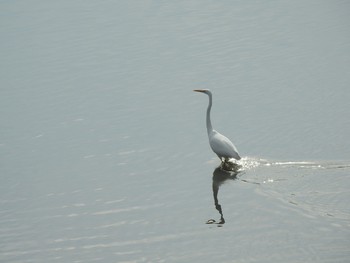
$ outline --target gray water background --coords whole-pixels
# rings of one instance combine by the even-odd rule
[[[350,5],[347,1],[42,1],[2,1],[0,5],[0,68],[0,262],[349,262],[350,256],[350,167],[350,90]],[[205,126],[205,111],[208,101],[206,95],[192,92],[192,89],[210,88],[215,96],[212,117],[213,127],[233,140],[243,157],[243,169],[234,180],[216,183],[221,187],[218,195],[226,224],[205,224],[210,218],[219,221],[220,216],[214,205],[212,189],[213,172],[220,162],[209,148]]]

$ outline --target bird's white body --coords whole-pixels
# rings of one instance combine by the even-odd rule
[[[210,146],[214,153],[216,153],[219,158],[220,158],[222,162],[228,161],[229,159],[233,158],[237,160],[240,160],[241,158],[236,148],[232,142],[229,139],[212,128],[210,116],[211,106],[212,108],[212,93],[208,90],[193,90],[195,91],[204,93],[208,95],[209,97],[209,102],[207,110],[206,121],[208,137]]]
[[[209,143],[212,150],[217,154],[220,159],[224,158],[226,160],[233,158],[237,160],[241,159],[236,148],[232,142],[226,137],[218,132],[214,130],[208,135],[209,139]]]

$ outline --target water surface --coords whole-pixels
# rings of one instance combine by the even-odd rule
[[[26,1],[21,3],[5,2],[0,4],[1,23],[0,138],[0,262],[341,262],[349,262],[350,218],[350,139],[349,73],[350,63],[349,3],[343,1],[295,1],[286,3],[245,1],[177,1],[173,3],[115,1],[80,1],[38,2]],[[191,90],[210,87],[214,96],[212,115],[213,127],[233,140],[243,157],[240,171],[228,173],[217,168],[220,162],[209,148],[205,127],[205,114],[208,98]]]

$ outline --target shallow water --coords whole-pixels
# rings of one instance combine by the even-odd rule
[[[331,2],[318,1],[278,3],[214,1],[178,1],[169,3],[117,1],[69,1],[32,3],[27,1],[20,3],[0,3],[1,27],[0,115],[1,119],[0,144],[0,262],[339,262],[348,262],[350,257],[350,139],[349,73],[350,61],[349,4],[341,1]],[[209,148],[205,127],[205,110],[209,101],[205,95],[191,92],[199,88],[211,88],[214,98],[212,120],[214,128],[232,139],[243,157],[239,170],[228,172],[219,168],[219,161]]]
[[[117,175],[102,175],[91,182],[84,181],[72,183],[64,189],[51,190],[48,182],[38,191],[28,194],[18,191],[24,187],[20,185],[12,185],[12,191],[7,190],[7,197],[1,199],[2,213],[1,220],[2,262],[43,262],[48,260],[58,262],[69,260],[73,262],[144,262],[166,261],[175,262],[194,262],[218,260],[224,262],[269,262],[273,261],[346,262],[349,255],[350,216],[349,207],[345,200],[349,200],[350,196],[348,188],[350,164],[343,163],[275,162],[245,158],[242,162],[244,167],[234,176],[227,172],[216,172],[212,180],[210,170],[214,171],[216,160],[199,168],[189,165],[184,168],[163,169],[155,167],[147,171],[135,171],[122,179]],[[218,185],[218,200],[225,223],[223,225],[219,212],[215,210],[212,185]],[[31,189],[39,188],[38,183],[29,182],[24,185]]]

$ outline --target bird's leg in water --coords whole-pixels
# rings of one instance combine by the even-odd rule
[[[228,163],[226,158],[225,157],[221,157],[223,158],[219,158],[221,159],[221,163],[220,166],[225,170],[227,170],[228,166],[229,163]]]

